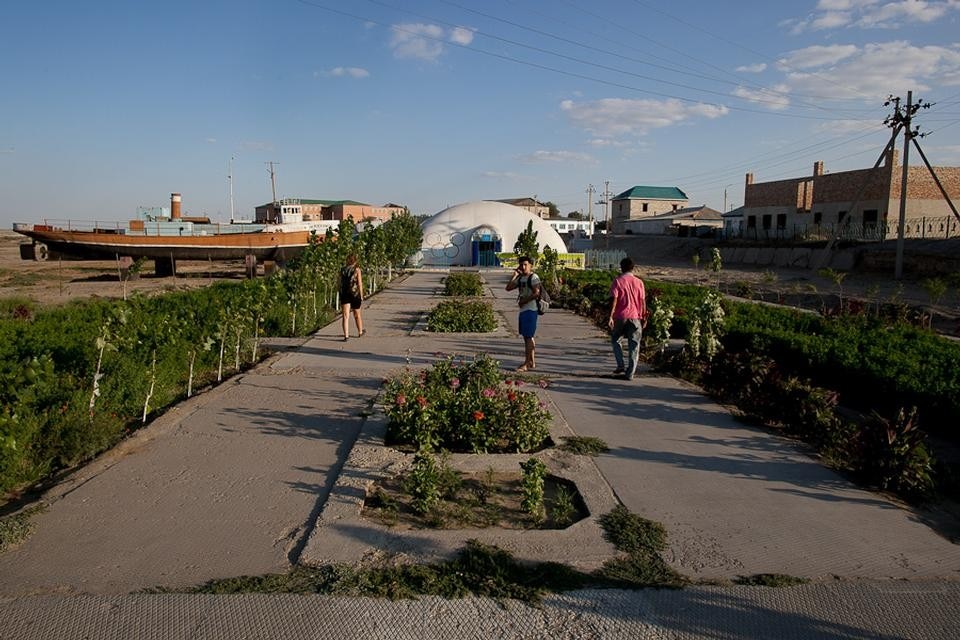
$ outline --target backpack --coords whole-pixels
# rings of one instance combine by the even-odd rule
[[[355,297],[360,297],[359,282],[357,276],[357,268],[354,266],[346,266],[341,269],[341,292],[350,292],[351,295]]]
[[[541,280],[539,296],[536,301],[538,315],[544,315],[549,308],[551,301],[551,299],[544,285]],[[527,287],[531,289],[532,274],[528,280]]]

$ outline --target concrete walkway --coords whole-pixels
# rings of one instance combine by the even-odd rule
[[[412,331],[440,285],[441,273],[420,271],[365,303],[366,337],[343,342],[336,322],[303,343],[224,385],[184,403],[44,496],[48,509],[36,517],[37,532],[20,547],[0,555],[0,615],[14,623],[0,626],[0,638],[102,637],[241,638],[506,636],[511,637],[830,637],[957,637],[960,633],[960,550],[920,522],[916,516],[879,496],[858,489],[814,461],[793,443],[741,424],[695,388],[669,378],[644,374],[630,382],[609,378],[614,362],[605,336],[581,317],[552,309],[538,332],[538,372],[551,379],[550,400],[574,432],[603,438],[612,449],[594,461],[616,495],[631,511],[664,524],[669,536],[668,562],[691,579],[724,579],[766,571],[809,577],[817,583],[792,589],[698,587],[676,592],[587,591],[549,598],[544,609],[502,608],[481,599],[447,602],[430,598],[411,603],[321,597],[128,595],[146,587],[196,585],[209,579],[286,570],[298,558],[383,378],[399,367],[428,365],[442,353],[489,353],[510,369],[520,363],[522,344],[515,331],[513,295],[503,291],[505,272],[486,273],[504,328],[488,336],[432,336]]]

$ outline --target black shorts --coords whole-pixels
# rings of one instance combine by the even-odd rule
[[[351,309],[360,309],[362,304],[362,300],[360,297],[354,296],[352,292],[346,291],[341,291],[340,296],[340,304],[345,305],[349,304],[351,307]]]

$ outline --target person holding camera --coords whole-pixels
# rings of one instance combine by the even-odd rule
[[[523,364],[517,368],[518,373],[536,368],[535,355],[535,337],[538,319],[537,300],[540,295],[541,282],[539,278],[533,271],[533,262],[529,256],[521,256],[518,260],[518,265],[506,287],[507,291],[518,290],[519,324],[519,333],[523,337],[525,350],[525,358]]]

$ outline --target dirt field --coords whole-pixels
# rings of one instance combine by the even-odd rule
[[[13,232],[0,230],[0,298],[27,298],[44,305],[62,304],[73,299],[94,297],[122,298],[126,289],[127,296],[134,291],[152,292],[180,290],[205,286],[218,279],[242,279],[244,275],[244,264],[242,260],[227,262],[211,262],[179,261],[177,265],[178,276],[159,278],[153,275],[152,262],[148,261],[138,279],[120,283],[116,261],[100,261],[52,260],[39,262],[21,259],[18,246],[29,239]]]

